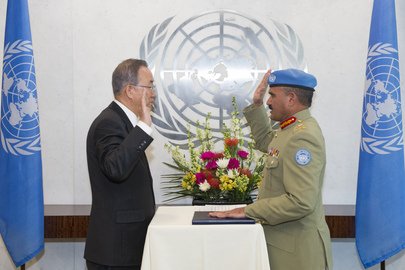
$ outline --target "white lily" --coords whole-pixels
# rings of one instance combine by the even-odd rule
[[[219,168],[223,169],[227,168],[227,167],[229,163],[229,159],[227,158],[222,158],[217,160],[217,164]]]
[[[233,169],[231,170],[229,170],[227,175],[228,175],[229,178],[234,179],[238,176],[239,176],[239,172],[237,170]]]
[[[211,186],[210,185],[207,181],[206,179],[203,183],[199,184],[199,189],[204,192],[205,192],[210,189]]]

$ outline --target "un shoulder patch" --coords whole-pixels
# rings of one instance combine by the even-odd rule
[[[311,154],[308,150],[304,149],[300,149],[296,152],[295,159],[298,165],[304,166],[311,162],[311,158],[312,160]]]

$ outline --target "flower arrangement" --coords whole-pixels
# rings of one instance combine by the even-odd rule
[[[165,195],[172,197],[170,200],[191,196],[195,199],[201,200],[205,202],[215,202],[219,201],[230,202],[243,202],[250,200],[261,181],[261,176],[264,166],[264,156],[256,158],[253,139],[246,143],[247,149],[245,147],[245,141],[242,133],[241,122],[235,99],[233,97],[232,102],[234,109],[231,116],[231,123],[229,128],[225,123],[222,130],[224,147],[223,151],[218,152],[213,150],[214,145],[210,125],[210,116],[208,113],[202,129],[198,121],[195,136],[190,131],[190,127],[188,127],[188,158],[183,154],[179,148],[170,144],[165,144],[165,147],[171,155],[174,164],[168,163],[163,163],[168,166],[180,172],[162,175],[167,181],[163,182],[165,186],[163,188],[167,191]]]

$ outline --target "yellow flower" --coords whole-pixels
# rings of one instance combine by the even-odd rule
[[[225,191],[229,191],[233,190],[236,186],[236,183],[230,178],[226,175],[224,175],[220,177],[220,184],[219,186],[220,190]]]
[[[249,183],[249,178],[245,175],[240,175],[235,178],[235,182],[237,189],[241,192],[245,192]]]
[[[196,182],[196,178],[194,174],[190,172],[189,172],[185,174],[181,183],[182,188],[186,190],[192,190],[195,183]]]

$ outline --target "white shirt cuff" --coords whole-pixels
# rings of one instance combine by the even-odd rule
[[[137,124],[137,126],[138,126],[146,133],[150,136],[151,136],[153,130],[152,127],[149,126],[145,123],[141,121],[140,120]]]

